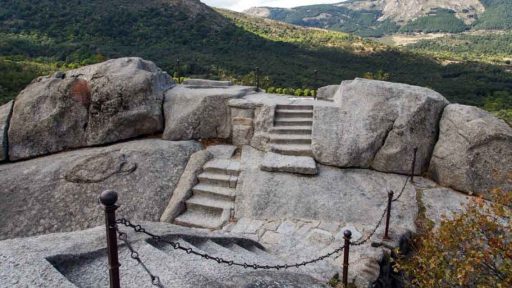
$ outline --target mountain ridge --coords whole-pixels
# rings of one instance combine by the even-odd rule
[[[308,27],[318,27],[345,32],[355,33],[361,36],[377,37],[400,32],[447,32],[456,33],[471,29],[508,29],[512,27],[512,3],[504,0],[368,0],[351,0],[343,2],[330,4],[322,4],[302,6],[291,8],[253,7],[243,12],[255,16],[262,17]]]

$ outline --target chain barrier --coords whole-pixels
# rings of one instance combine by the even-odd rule
[[[141,233],[146,235],[158,242],[163,242],[172,246],[176,250],[181,250],[187,253],[202,257],[203,259],[214,261],[220,264],[225,264],[229,266],[237,266],[245,268],[260,269],[267,270],[274,269],[278,270],[282,269],[297,268],[315,263],[323,260],[341,252],[344,248],[344,246],[337,248],[329,253],[311,260],[293,264],[277,265],[261,265],[253,263],[237,262],[219,257],[212,256],[206,253],[199,252],[189,247],[184,247],[179,243],[164,238],[147,231],[140,225],[135,225],[125,218],[117,219],[115,224],[120,224],[133,229],[137,233]],[[123,241],[131,252],[131,257],[141,264],[151,277],[153,285],[158,286],[159,284],[159,278],[150,273],[146,266],[144,266],[137,253],[129,243],[127,240],[127,234],[121,231],[116,227],[119,235],[119,239]],[[378,229],[382,224],[384,218],[387,212],[388,208],[386,207],[383,212],[377,223],[370,233],[363,239],[359,241],[350,242],[350,246],[360,246],[368,242],[375,234]],[[404,184],[398,196],[392,201],[394,202],[398,201],[403,194],[404,191],[410,178],[410,176],[405,179]]]
[[[344,245],[324,255],[311,260],[299,263],[279,265],[263,265],[252,263],[244,263],[213,256],[206,253],[199,252],[189,247],[182,246],[179,242],[175,242],[153,234],[147,231],[140,225],[132,224],[128,219],[123,218],[116,221],[116,223],[132,228],[137,233],[141,233],[145,234],[155,241],[166,243],[171,245],[176,250],[180,250],[184,251],[188,254],[199,256],[207,260],[215,261],[219,264],[224,264],[230,266],[236,266],[246,268],[244,269],[266,270],[277,269],[275,270],[297,268],[318,262],[330,257],[340,252],[344,249]]]
[[[130,252],[130,257],[138,262],[148,275],[150,276],[152,285],[160,288],[164,287],[161,283],[159,277],[154,275],[142,261],[139,256],[139,254],[133,247],[128,240],[128,235],[119,229],[118,224],[120,224],[133,229],[137,233],[141,233],[149,236],[152,240],[169,244],[175,250],[180,250],[193,255],[199,256],[206,260],[216,261],[219,264],[224,264],[230,266],[237,266],[245,269],[264,270],[269,270],[273,269],[278,270],[282,269],[286,270],[292,268],[297,268],[318,262],[337,254],[344,250],[345,245],[342,246],[324,255],[311,260],[293,264],[275,265],[262,265],[254,263],[238,262],[231,260],[227,260],[223,258],[210,255],[206,253],[199,252],[189,247],[182,246],[179,242],[175,242],[160,236],[154,234],[148,231],[140,225],[133,224],[126,218],[116,219],[114,226],[117,232],[119,240],[122,240]],[[389,206],[386,206],[379,220],[372,231],[362,240],[353,242],[345,242],[350,244],[350,246],[360,246],[368,242],[376,233],[388,211]],[[413,177],[407,176],[400,192],[396,198],[392,199],[392,202],[396,202],[400,199],[404,192],[408,182]]]

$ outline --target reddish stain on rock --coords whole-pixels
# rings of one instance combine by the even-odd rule
[[[78,102],[79,102],[86,107],[90,107],[89,106],[91,102],[91,92],[87,81],[82,79],[76,79],[71,85],[70,90],[70,94],[73,99]]]

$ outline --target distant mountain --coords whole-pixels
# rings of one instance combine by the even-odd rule
[[[512,0],[350,0],[340,3],[303,6],[289,9],[266,7],[255,7],[244,12],[250,15],[268,18],[302,26],[317,27],[358,34],[362,36],[371,36],[376,37],[399,32],[445,32],[456,33],[471,29],[512,29]]]

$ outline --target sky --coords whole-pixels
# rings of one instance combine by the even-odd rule
[[[236,11],[242,11],[252,7],[264,6],[275,7],[285,7],[287,8],[300,6],[316,4],[321,4],[336,3],[343,2],[343,0],[237,0],[200,0],[204,3],[208,5],[213,7],[224,8]]]

